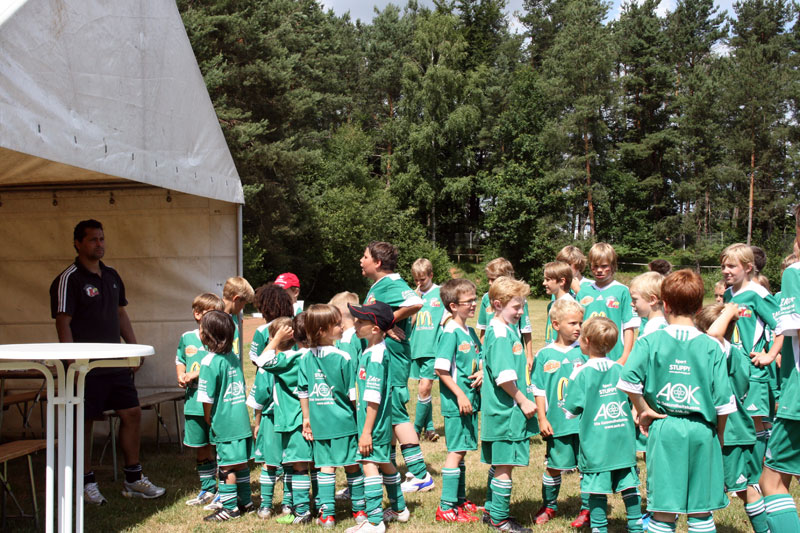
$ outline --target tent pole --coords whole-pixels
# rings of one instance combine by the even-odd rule
[[[237,204],[237,258],[237,263],[236,267],[238,276],[243,276],[243,204]],[[240,312],[237,318],[240,333],[239,338],[239,346],[240,362],[243,364],[244,359],[243,354],[244,341],[243,336],[243,312]]]

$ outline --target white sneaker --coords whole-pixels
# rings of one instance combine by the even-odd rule
[[[212,502],[216,496],[216,494],[203,490],[201,490],[198,495],[191,499],[186,501],[186,505],[193,506],[206,505]]]
[[[211,502],[204,506],[204,510],[215,511],[223,508],[220,497],[221,498],[219,494],[216,494]]]
[[[397,521],[403,523],[407,522],[410,518],[410,512],[407,507],[399,512],[395,511],[390,508],[385,510],[383,514],[384,522],[388,523]]]
[[[434,481],[430,473],[427,472],[424,478],[420,480],[412,476],[408,481],[401,483],[401,489],[403,493],[418,492],[426,492],[434,489]]]
[[[138,497],[148,499],[152,499],[160,497],[165,493],[166,489],[155,486],[147,477],[143,476],[140,479],[132,483],[124,482],[124,489],[122,492],[123,496],[128,497]]]
[[[335,493],[335,500],[340,501],[346,500],[350,500],[351,498],[350,491],[349,487],[345,487]]]
[[[98,505],[103,505],[107,503],[106,498],[100,493],[98,484],[95,482],[85,484],[84,489],[84,502],[93,504]]]
[[[383,521],[376,525],[371,524],[369,521],[366,521],[357,525],[347,529],[345,533],[385,533],[386,527]]]

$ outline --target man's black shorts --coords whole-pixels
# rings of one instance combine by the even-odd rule
[[[85,420],[98,420],[103,418],[103,412],[107,410],[120,410],[139,406],[138,394],[134,384],[132,371],[124,369],[118,372],[95,375],[92,371],[86,376],[85,387]]]

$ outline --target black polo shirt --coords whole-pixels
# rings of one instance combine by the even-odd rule
[[[71,317],[70,326],[74,342],[120,343],[119,307],[127,305],[124,284],[116,271],[100,262],[101,276],[87,270],[76,257],[76,261],[54,279],[50,287],[51,311],[53,319],[60,313],[65,313]]]

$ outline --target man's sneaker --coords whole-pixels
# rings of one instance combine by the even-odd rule
[[[193,506],[206,505],[212,502],[217,494],[205,490],[201,490],[198,495],[193,498],[186,501],[186,505]]]
[[[436,521],[461,523],[479,521],[478,517],[471,516],[465,513],[460,513],[456,507],[448,510],[442,510],[441,507],[437,507],[435,518]]]
[[[345,487],[335,493],[335,500],[342,501],[351,499],[349,487]]]
[[[142,476],[140,479],[132,483],[124,482],[124,489],[122,492],[123,496],[128,497],[138,497],[148,499],[153,499],[164,495],[166,489],[154,485],[146,476]]]
[[[264,507],[260,507],[257,512],[257,517],[260,519],[266,520],[271,518],[275,516],[275,515],[272,508]]]
[[[356,524],[360,524],[368,520],[368,516],[365,511],[361,510],[363,511],[358,511],[353,513],[353,517],[356,523]]]
[[[404,523],[409,521],[410,516],[410,512],[407,507],[400,511],[395,511],[390,508],[384,510],[383,515],[383,522],[388,523],[395,522],[395,521]]]
[[[484,507],[478,505],[474,503],[467,499],[465,502],[458,506],[459,512],[463,512],[476,514],[485,511]]]
[[[313,518],[310,512],[305,513],[300,515],[295,515],[292,513],[282,516],[276,519],[276,522],[282,524],[286,525],[297,524],[307,524],[311,523]]]
[[[590,511],[587,509],[581,509],[578,516],[576,518],[570,525],[574,528],[582,528],[590,523]]]
[[[98,505],[103,505],[107,503],[106,498],[100,493],[98,484],[95,482],[85,484],[84,489],[84,502],[93,504]]]
[[[204,521],[225,521],[238,518],[242,516],[238,509],[229,510],[223,507],[223,508],[217,510],[210,515],[204,517]]]
[[[426,492],[434,489],[434,481],[430,473],[426,472],[424,479],[418,479],[413,476],[408,481],[401,483],[401,489],[403,493],[420,492]]]
[[[211,502],[204,506],[204,510],[214,511],[222,508],[222,504],[220,500],[220,495],[216,494]]]
[[[543,506],[535,515],[534,521],[536,525],[540,525],[545,523],[549,521],[557,515],[555,510],[547,506]]]
[[[517,522],[514,518],[510,517],[497,523],[490,519],[489,527],[498,531],[502,531],[512,533],[532,533],[532,529],[524,527]]]
[[[336,523],[334,516],[331,515],[326,518],[322,517],[316,518],[316,524],[326,529],[330,529],[335,527]]]
[[[239,511],[242,515],[253,513],[257,510],[256,509],[252,501],[245,505],[237,504],[237,507]]]
[[[345,533],[385,533],[386,529],[385,525],[383,521],[376,525],[371,524],[368,520],[357,525],[347,529]]]

